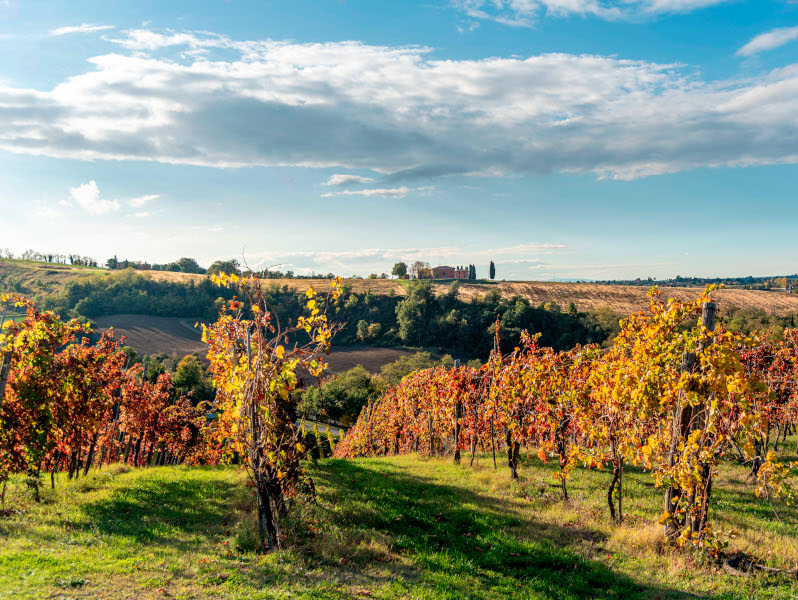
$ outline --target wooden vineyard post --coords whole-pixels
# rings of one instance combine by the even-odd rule
[[[701,486],[698,491],[700,495],[701,505],[699,514],[693,516],[691,525],[693,533],[701,535],[707,520],[709,504],[712,488],[712,478],[711,467],[709,463],[701,463]],[[715,331],[716,317],[716,303],[707,301],[702,308],[702,327],[711,332]],[[703,404],[698,407],[691,427],[693,431],[705,428],[707,419],[707,406]],[[712,343],[712,338],[706,338],[699,343],[699,354],[704,352]]]
[[[4,398],[5,391],[9,375],[11,359],[12,359],[12,351],[8,351],[0,353],[0,401]]]
[[[429,451],[429,455],[431,458],[434,454],[434,449],[433,426],[433,418],[431,412],[428,418]]]
[[[461,458],[459,439],[460,439],[460,424],[462,408],[462,404],[460,400],[455,403],[454,420],[454,464],[460,464]]]
[[[707,463],[701,463],[701,480],[698,492],[701,503],[700,512],[688,521],[687,515],[677,516],[675,512],[683,491],[672,487],[667,490],[665,498],[665,510],[670,516],[666,521],[664,527],[666,537],[672,538],[678,534],[679,528],[689,524],[693,532],[700,534],[706,522],[709,500],[711,493],[711,466]],[[672,441],[667,464],[672,467],[675,463],[679,440],[687,438],[690,433],[705,427],[707,407],[703,404],[692,406],[686,403],[683,391],[674,413]],[[702,325],[707,331],[714,332],[716,320],[716,303],[707,301],[702,308]],[[682,357],[681,373],[690,373],[695,369],[698,360],[696,352],[685,352]],[[698,344],[699,356],[712,343],[712,339],[705,339]],[[695,490],[691,495],[689,505],[693,505],[697,496]]]
[[[455,403],[454,412],[454,464],[460,464],[461,459],[460,446],[460,434],[461,430],[460,423],[462,411],[462,402],[459,396]],[[460,359],[455,359],[453,367],[454,371],[458,370],[460,366]]]
[[[680,394],[680,400],[674,412],[672,437],[671,446],[668,458],[668,464],[671,468],[675,464],[678,441],[684,438],[691,419],[692,407],[684,403],[685,397],[684,390]],[[681,495],[681,490],[671,487],[666,491],[665,504],[665,509],[671,516],[665,523],[664,530],[666,537],[670,538],[678,534],[678,526],[684,523],[681,519],[677,519],[675,514],[676,506]],[[682,355],[681,372],[686,373],[692,372],[696,361],[696,354],[692,352],[686,352]]]
[[[12,353],[9,349],[8,351],[0,352],[0,400],[4,399],[5,390],[9,374]],[[0,315],[0,334],[2,334],[4,322],[5,322],[5,314]]]

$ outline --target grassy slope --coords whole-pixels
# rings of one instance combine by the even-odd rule
[[[76,482],[59,481],[56,492],[45,491],[45,502],[37,506],[23,500],[20,487],[11,489],[9,503],[20,510],[0,520],[0,598],[351,598],[651,598],[794,598],[796,586],[781,578],[733,579],[718,571],[716,566],[689,553],[677,553],[662,544],[656,519],[661,507],[661,491],[653,489],[647,476],[631,469],[626,481],[628,523],[618,528],[608,525],[602,492],[609,475],[578,470],[570,485],[572,504],[563,506],[551,478],[552,467],[526,458],[519,483],[509,482],[505,469],[494,470],[488,457],[478,458],[475,468],[455,467],[446,459],[431,460],[409,457],[349,461],[325,460],[311,470],[319,492],[319,503],[302,514],[303,527],[286,524],[284,531],[289,551],[261,557],[245,550],[252,545],[252,497],[241,472],[233,468],[157,468],[110,475],[107,470]],[[737,466],[723,468],[716,491],[722,515],[714,519],[718,526],[745,532],[734,544],[770,558],[770,564],[796,563],[798,557],[790,539],[798,533],[796,511],[778,505],[786,531],[773,518],[768,505],[754,500],[740,477],[745,473]]]

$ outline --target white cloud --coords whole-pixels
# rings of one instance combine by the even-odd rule
[[[774,29],[768,32],[756,36],[737,51],[736,55],[749,57],[761,52],[777,48],[797,39],[798,39],[798,26],[792,27]]]
[[[377,184],[359,195],[379,195],[378,190],[400,190],[406,182],[454,174],[471,174],[486,177],[549,172],[594,173],[601,177],[628,179],[701,167],[740,166],[798,162],[798,63],[747,79],[706,81],[684,66],[590,55],[546,54],[522,58],[489,58],[474,60],[438,60],[428,48],[371,46],[355,42],[304,44],[271,41],[237,41],[211,34],[149,32],[140,30],[117,40],[133,51],[91,57],[92,70],[68,78],[49,91],[0,86],[0,150],[75,159],[141,160],[224,168],[246,166],[299,166],[374,171]],[[214,53],[207,57],[180,56],[184,49],[209,48]],[[646,6],[677,9],[695,4],[658,2]],[[374,183],[349,181],[348,186]]]
[[[114,26],[108,25],[96,25],[85,23],[77,26],[66,26],[51,30],[50,33],[51,36],[59,36],[76,33],[92,33],[107,30],[114,29]]]
[[[321,185],[328,186],[344,186],[356,184],[363,184],[372,183],[375,179],[366,177],[349,174],[334,174],[329,177],[329,179]]]
[[[609,20],[636,20],[654,17],[665,14],[684,13],[730,1],[731,0],[452,0],[451,4],[458,10],[472,19],[487,20],[514,27],[530,27],[544,17],[593,17]],[[463,27],[458,27],[459,32],[463,33]]]
[[[352,190],[344,190],[322,194],[322,198],[338,196],[353,196],[374,197],[391,198],[400,199],[406,197],[410,190],[404,186],[397,188],[382,188],[374,189]]]
[[[128,201],[131,206],[135,208],[139,208],[149,203],[154,201],[161,196],[158,194],[151,194],[132,198]]]
[[[130,216],[137,219],[144,219],[149,217],[151,213],[144,211],[140,212],[137,212],[133,213],[132,212]]]
[[[100,198],[100,192],[96,182],[92,180],[88,183],[82,184],[75,188],[70,188],[70,196],[77,204],[92,216],[98,216],[119,210],[120,206],[118,201],[114,200],[109,200]]]

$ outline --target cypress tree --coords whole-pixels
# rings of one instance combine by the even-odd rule
[[[495,280],[495,265],[493,261],[491,259],[489,269],[489,276],[491,280]]]

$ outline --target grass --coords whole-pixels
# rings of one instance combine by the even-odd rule
[[[254,555],[253,496],[243,473],[233,467],[205,468],[167,467],[128,471],[124,468],[105,469],[73,482],[60,475],[54,491],[45,488],[41,504],[31,502],[22,481],[8,489],[7,510],[0,519],[0,599],[9,598],[397,598],[434,599],[485,598],[553,599],[568,598],[795,598],[798,586],[784,577],[733,578],[722,573],[713,561],[690,552],[679,552],[664,544],[656,520],[661,510],[661,491],[654,489],[648,476],[632,468],[626,474],[625,525],[609,524],[603,494],[609,474],[577,470],[568,486],[572,501],[564,505],[551,477],[553,467],[530,457],[523,459],[518,483],[509,480],[506,468],[495,470],[489,457],[478,457],[474,468],[452,465],[450,459],[403,457],[347,461],[326,459],[310,469],[318,490],[317,504],[297,508],[283,529],[287,550],[267,556]],[[717,508],[712,520],[719,528],[741,532],[732,543],[779,567],[798,563],[792,540],[798,535],[798,512],[779,503],[776,507],[785,525],[774,518],[769,505],[753,498],[742,467],[730,465],[722,467],[716,488]]]

